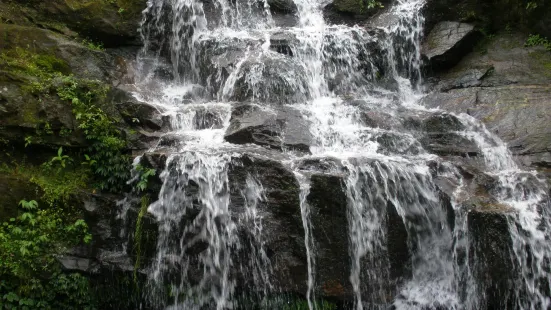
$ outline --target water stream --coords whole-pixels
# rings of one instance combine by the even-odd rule
[[[349,241],[348,253],[343,253],[343,263],[350,261],[351,308],[356,309],[386,309],[392,305],[397,309],[483,309],[487,298],[482,288],[487,284],[473,269],[468,207],[464,203],[469,191],[461,173],[454,165],[427,149],[421,127],[435,119],[450,119],[459,128],[449,130],[475,144],[479,152],[475,160],[483,172],[497,180],[489,193],[496,202],[512,210],[505,213],[512,251],[510,258],[521,277],[513,279],[511,290],[514,309],[546,309],[551,307],[549,292],[551,248],[547,190],[536,174],[519,170],[504,144],[475,120],[465,115],[453,115],[437,110],[427,110],[418,103],[423,94],[420,44],[423,32],[422,0],[396,0],[387,13],[395,17],[392,25],[378,28],[325,24],[321,0],[293,0],[296,11],[290,24],[280,23],[266,1],[246,0],[149,0],[140,29],[144,46],[138,58],[140,77],[136,84],[138,98],[157,107],[168,121],[170,128],[150,152],[168,154],[164,171],[159,175],[163,184],[157,199],[147,208],[160,224],[155,258],[147,270],[149,299],[159,309],[244,309],[243,291],[249,289],[257,301],[285,291],[276,281],[264,231],[264,216],[261,205],[268,203],[263,176],[248,173],[239,190],[239,201],[232,201],[230,167],[247,153],[264,155],[263,147],[228,143],[224,138],[234,110],[242,104],[254,105],[265,111],[295,110],[308,125],[312,140],[308,153],[286,149],[282,136],[281,163],[293,172],[300,188],[298,199],[302,223],[307,270],[303,294],[310,310],[318,308],[316,301],[320,294],[312,218],[313,211],[308,202],[311,174],[323,172],[301,169],[298,162],[330,158],[343,166],[348,227],[335,227],[330,229],[346,229]],[[396,250],[389,231],[397,227],[403,230],[408,254],[397,264],[391,257]],[[446,178],[456,185],[447,200],[437,182]]]

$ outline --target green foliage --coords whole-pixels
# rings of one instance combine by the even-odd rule
[[[528,11],[532,11],[538,8],[538,6],[539,6],[537,1],[530,1],[528,2],[527,3],[525,9]]]
[[[126,145],[125,140],[121,138],[121,133],[114,125],[113,121],[96,103],[105,100],[108,88],[97,81],[80,81],[71,76],[64,76],[61,82],[61,85],[57,87],[57,94],[61,99],[71,102],[75,117],[79,123],[79,127],[84,133],[86,138],[90,143],[88,150],[88,161],[97,181],[97,187],[102,190],[117,191],[121,191],[129,177],[130,165],[130,157],[124,154],[124,149]]]
[[[384,7],[381,2],[380,2],[376,0],[359,0],[358,4],[359,4],[361,14],[362,13],[364,13],[370,10],[371,10]]]
[[[51,206],[45,209],[41,209],[35,200],[30,201],[22,200],[19,204],[21,208],[20,215],[0,225],[0,306],[6,309],[90,309],[93,304],[88,293],[89,289],[87,280],[78,274],[66,275],[61,273],[55,257],[70,247],[82,242],[88,243],[91,239],[86,223],[82,220],[71,221],[66,218],[63,210]]]
[[[82,44],[86,46],[88,49],[98,51],[104,51],[105,49],[102,43],[97,43],[91,40],[86,39],[82,39]]]
[[[49,163],[47,163],[50,167],[55,166],[53,165],[59,164],[60,166],[58,170],[59,172],[62,168],[66,168],[68,164],[72,163],[72,159],[67,155],[63,155],[63,149],[61,146],[58,150],[57,156],[55,156],[51,159]]]
[[[32,136],[26,136],[25,139],[25,148],[29,146],[31,143],[32,145]]]
[[[548,39],[543,37],[539,35],[533,35],[531,33],[525,43],[526,47],[543,46],[546,50],[551,51],[551,43]]]
[[[156,170],[151,168],[146,168],[141,165],[138,164],[135,169],[138,173],[139,174],[138,181],[136,185],[138,192],[141,192],[145,190],[148,186],[148,181],[149,177],[153,176],[156,174]]]

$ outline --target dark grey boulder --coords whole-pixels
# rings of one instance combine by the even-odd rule
[[[289,107],[273,108],[269,108],[251,104],[244,104],[234,108],[231,118],[230,123],[225,135],[225,140],[232,143],[239,144],[243,144],[252,143],[276,149],[293,149],[308,152],[312,139],[307,120],[296,110]]]
[[[226,85],[228,92],[223,94],[230,100],[242,102],[247,101],[260,102],[264,102],[277,105],[304,102],[310,97],[310,90],[306,81],[306,75],[302,67],[297,63],[295,59],[277,52],[264,53],[259,56],[249,56],[237,69],[235,82],[231,85]]]
[[[448,133],[429,133],[423,137],[420,141],[424,148],[430,152],[442,156],[477,156],[480,152],[476,144],[471,140],[459,134],[447,132]]]
[[[312,233],[315,246],[316,278],[318,288],[324,296],[346,300],[353,296],[352,287],[349,280],[351,263],[348,257],[349,246],[348,221],[347,214],[348,214],[346,190],[343,175],[319,174],[311,175],[310,191],[307,200],[311,210]]]
[[[253,155],[243,155],[232,160],[228,174],[230,185],[231,202],[230,209],[234,220],[238,219],[246,212],[245,205],[250,198],[248,193],[247,180],[254,180],[262,186],[265,199],[261,199],[256,206],[258,214],[262,217],[262,240],[273,271],[273,283],[280,292],[298,293],[300,294],[306,291],[307,279],[307,264],[306,251],[304,243],[304,232],[299,199],[300,195],[300,186],[293,172],[279,162]],[[239,226],[241,240],[258,240],[259,236],[250,235],[255,232],[254,227]],[[254,247],[258,248],[259,244],[248,242],[238,261],[245,263],[251,258],[250,254]],[[240,280],[245,282],[255,280],[250,277]],[[251,291],[259,290],[259,287],[250,287]],[[243,276],[238,274],[238,279]]]
[[[468,262],[479,287],[476,289],[483,292],[482,296],[481,305],[489,309],[504,309],[515,308],[515,294],[517,278],[519,267],[513,255],[512,241],[509,229],[513,222],[508,220],[511,211],[508,207],[487,201],[487,199],[476,199],[465,203],[472,205],[467,217],[470,241]]]
[[[275,12],[291,13],[295,13],[297,10],[296,4],[291,0],[267,0],[268,5],[269,5],[271,10]]]
[[[116,107],[119,112],[126,123],[133,127],[137,127],[152,131],[157,131],[163,129],[163,120],[161,115],[157,108],[146,103],[140,102],[127,94],[122,93],[117,101]]]
[[[444,70],[453,66],[467,53],[472,49],[477,37],[477,33],[473,25],[469,24],[449,21],[445,21],[439,23],[432,29],[423,45],[423,54],[427,59],[432,69],[436,71]]]

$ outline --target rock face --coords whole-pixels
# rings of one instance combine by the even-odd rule
[[[547,111],[551,105],[550,96],[551,70],[545,65],[551,62],[551,56],[541,48],[528,48],[523,46],[523,39],[518,35],[501,35],[486,44],[481,52],[474,52],[469,55],[450,71],[437,76],[439,81],[435,86],[436,91],[422,100],[427,107],[438,107],[456,113],[466,113],[484,122],[488,129],[507,142],[510,149],[526,165],[534,167],[549,167],[551,158],[550,151],[551,141],[547,138],[551,137],[550,116]]]
[[[423,53],[426,57],[432,69],[437,71],[449,68],[454,65],[472,48],[476,38],[476,32],[473,25],[464,23],[447,21],[436,24],[429,34],[423,46]]]

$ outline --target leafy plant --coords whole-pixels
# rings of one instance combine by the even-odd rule
[[[83,165],[94,166],[92,165],[96,164],[96,160],[92,159],[89,155],[85,154],[84,157],[85,157],[85,161],[81,163]]]
[[[25,144],[24,146],[25,148],[29,146],[31,143],[32,145],[32,136],[26,136],[24,140],[25,140]]]
[[[551,43],[548,39],[543,37],[539,35],[533,35],[531,33],[525,43],[526,47],[543,46],[546,50],[551,51]]]
[[[538,3],[533,1],[529,1],[526,6],[526,10],[528,11],[532,11],[536,9],[538,7]]]
[[[139,192],[144,191],[148,186],[148,181],[149,177],[153,176],[156,174],[156,170],[151,168],[146,168],[141,165],[137,165],[136,168],[135,168],[139,175],[138,180],[136,187]]]
[[[66,275],[61,273],[56,257],[70,247],[82,242],[88,243],[91,239],[86,223],[80,219],[72,222],[65,220],[61,209],[57,208],[40,209],[38,203],[33,200],[21,200],[19,204],[21,208],[20,215],[0,225],[0,303],[7,309],[63,309],[86,308],[90,309],[93,304],[89,292],[87,280],[78,274]]]
[[[361,13],[365,13],[366,11],[378,8],[382,8],[384,7],[382,3],[380,1],[374,0],[359,0],[359,4],[360,10]]]
[[[63,155],[63,149],[61,146],[58,150],[57,155],[52,158],[49,163],[52,166],[59,162],[59,166],[60,164],[62,168],[66,168],[68,163],[72,163],[72,159],[67,155]]]
[[[105,49],[102,43],[97,43],[90,40],[84,39],[82,40],[82,44],[86,46],[88,49],[98,51],[104,51]]]

